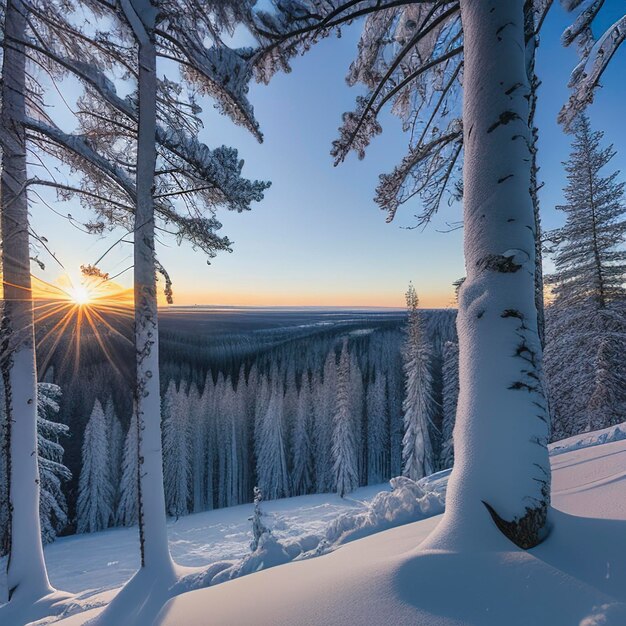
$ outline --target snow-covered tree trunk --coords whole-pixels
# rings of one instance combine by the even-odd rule
[[[0,144],[2,151],[2,168],[0,188],[1,208],[3,304],[1,333],[0,359],[6,402],[10,524],[7,581],[10,599],[33,601],[51,592],[43,556],[39,510],[39,482],[37,444],[37,403],[33,308],[30,269],[28,204],[26,190],[27,179],[25,130],[23,124],[25,116],[25,60],[24,46],[18,42],[25,37],[26,21],[25,10],[20,0],[8,0],[5,6],[4,35],[12,34],[11,45],[4,45],[2,75],[2,110],[0,124]]]
[[[450,545],[462,527],[471,528],[474,542],[492,520],[508,538],[525,549],[538,544],[546,534],[550,484],[550,470],[547,451],[548,423],[545,398],[540,376],[541,348],[538,337],[534,290],[535,260],[534,217],[530,191],[530,165],[529,92],[524,43],[524,0],[464,0],[461,4],[464,38],[464,207],[466,279],[460,291],[458,321],[460,357],[460,393],[455,435],[455,465],[448,489],[445,519],[432,542]]]
[[[137,197],[134,234],[134,280],[136,371],[134,409],[137,414],[139,467],[139,522],[142,566],[164,575],[173,568],[168,548],[163,480],[160,416],[160,398],[156,280],[155,270],[154,207],[153,193],[156,162],[156,100],[157,96],[156,51],[154,36],[156,9],[148,0],[121,0],[121,6],[137,40],[138,52],[139,126],[138,130],[136,183]]]

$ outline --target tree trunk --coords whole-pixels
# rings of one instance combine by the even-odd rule
[[[519,547],[529,548],[539,543],[546,535],[550,482],[550,469],[547,450],[548,424],[546,403],[541,378],[541,354],[535,302],[535,220],[530,192],[532,139],[529,124],[530,87],[528,82],[524,35],[524,0],[461,0],[465,47],[464,74],[464,204],[466,279],[460,291],[458,321],[460,357],[460,396],[455,432],[455,466],[449,483],[445,518],[429,544],[467,546],[468,532],[474,543],[487,545],[494,524]]]
[[[39,511],[39,483],[37,441],[37,382],[30,263],[25,132],[23,122],[25,115],[25,47],[18,42],[25,37],[26,24],[23,5],[20,0],[7,0],[4,31],[6,36],[2,72],[2,108],[0,132],[2,152],[2,171],[0,187],[1,207],[3,294],[0,359],[6,399],[8,468],[9,472],[9,556],[7,570],[9,599],[33,601],[51,592],[42,550]]]
[[[142,567],[163,573],[171,571],[173,566],[168,547],[163,481],[158,343],[158,327],[155,264],[154,215],[154,202],[153,197],[156,161],[156,106],[157,86],[154,29],[156,10],[146,1],[123,0],[122,7],[136,37],[139,48],[139,80],[139,116],[136,187],[137,191],[134,237],[134,285],[135,319],[136,375],[134,406],[137,416],[139,467],[139,524]]]

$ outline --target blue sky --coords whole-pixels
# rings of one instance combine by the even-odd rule
[[[463,275],[462,231],[446,232],[446,224],[461,219],[460,206],[443,207],[427,230],[406,230],[421,207],[405,205],[393,223],[385,224],[385,215],[372,200],[379,173],[390,171],[406,152],[406,141],[397,119],[387,114],[383,119],[384,133],[373,141],[363,162],[351,155],[345,163],[334,169],[329,151],[344,111],[352,109],[359,89],[347,87],[344,78],[355,52],[360,23],[344,31],[342,39],[326,39],[305,56],[294,61],[292,74],[279,74],[269,86],[251,85],[250,96],[266,140],[259,145],[248,133],[217,114],[208,100],[204,104],[202,140],[211,146],[223,144],[236,146],[245,162],[244,176],[273,181],[264,201],[245,214],[220,213],[224,231],[234,242],[233,254],[220,254],[209,267],[200,253],[171,241],[158,252],[173,279],[176,304],[341,305],[401,306],[408,281],[413,280],[424,307],[453,305],[452,282]],[[537,68],[541,81],[538,110],[540,179],[546,183],[540,194],[544,228],[560,226],[563,218],[552,207],[561,202],[564,177],[561,162],[568,157],[569,141],[556,122],[556,114],[567,97],[567,80],[576,60],[574,51],[562,49],[559,38],[569,19],[556,2],[542,32]],[[626,50],[618,51],[589,112],[593,126],[606,132],[605,139],[614,143],[618,153],[613,162],[614,169],[626,170],[626,136],[624,120]],[[39,206],[32,216],[39,231],[45,234],[70,274],[76,274],[80,263],[94,262],[113,240],[89,237],[71,229],[66,222]],[[107,257],[106,270],[114,273],[132,264],[131,247],[122,245]],[[623,10],[622,0],[608,0],[602,14],[604,25],[614,21]],[[41,276],[52,282],[60,272],[50,263]],[[131,272],[119,281],[130,284]],[[64,207],[62,212],[79,212]]]

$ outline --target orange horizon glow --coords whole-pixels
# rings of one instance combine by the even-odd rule
[[[403,294],[374,294],[358,293],[342,295],[336,294],[286,294],[282,293],[244,294],[230,292],[197,294],[192,292],[174,290],[174,306],[208,306],[281,307],[317,307],[348,308],[387,308],[402,309],[406,306]],[[445,292],[419,294],[419,308],[456,308],[455,293],[451,290]],[[159,306],[165,308],[170,306],[160,301]]]

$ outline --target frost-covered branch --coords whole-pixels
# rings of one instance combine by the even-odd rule
[[[592,30],[595,20],[604,4],[602,0],[594,0],[583,5],[584,7],[572,25],[565,30],[562,37],[562,44],[569,47],[573,42],[577,45],[581,59],[579,63],[572,72],[569,83],[572,92],[567,103],[561,110],[558,117],[559,122],[568,130],[572,130],[573,124],[577,117],[593,100],[595,90],[599,85],[603,74],[616,52],[626,39],[626,13],[615,22],[596,40]],[[570,0],[561,0],[566,10],[573,11],[583,3]]]

